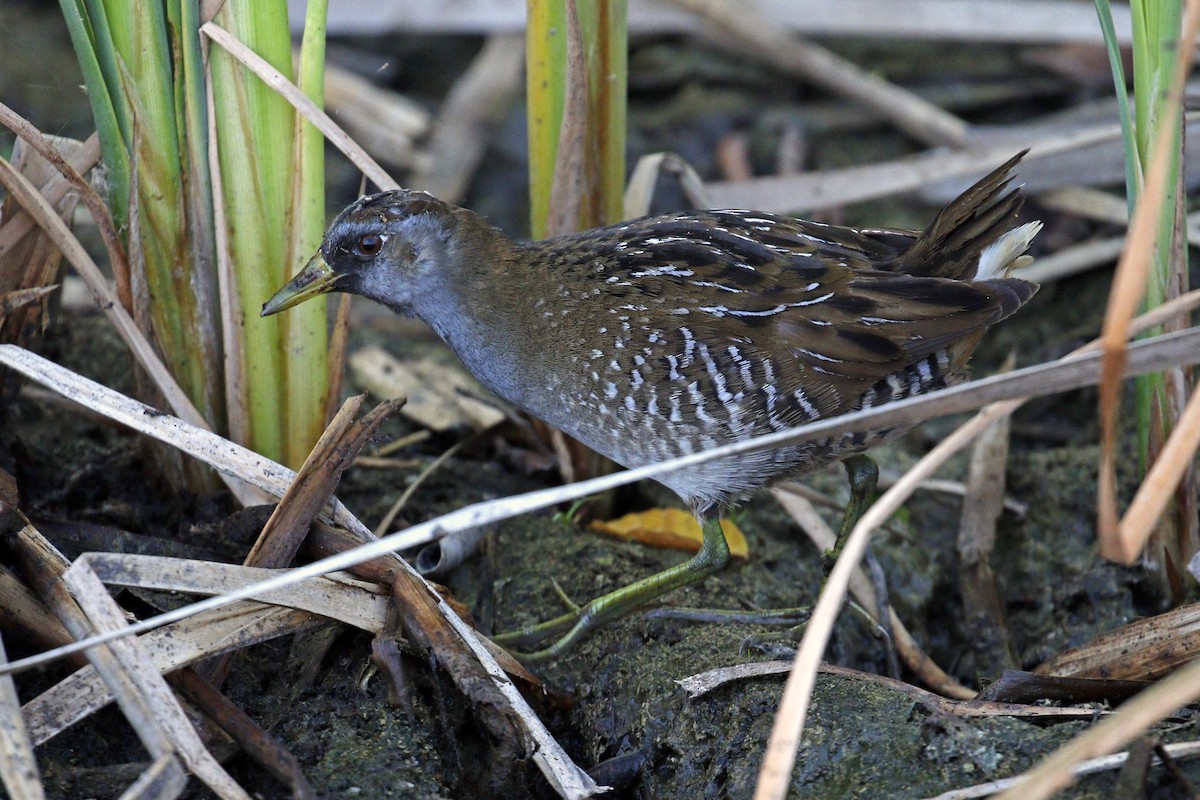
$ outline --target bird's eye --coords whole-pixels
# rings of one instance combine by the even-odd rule
[[[377,234],[364,234],[358,240],[356,244],[356,250],[359,255],[368,257],[377,255],[381,250],[385,241],[384,237]]]

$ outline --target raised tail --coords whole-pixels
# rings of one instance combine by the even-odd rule
[[[1013,177],[1012,170],[1029,150],[1023,150],[947,204],[910,247],[896,257],[889,269],[914,275],[969,280],[984,280],[1001,278],[1028,259],[1024,254],[1033,238],[1041,228],[1040,221],[1016,226],[1016,218],[1024,199],[1018,187],[1007,191]]]

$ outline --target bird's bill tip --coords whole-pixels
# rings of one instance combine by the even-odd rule
[[[318,251],[307,264],[303,270],[299,273],[264,304],[260,316],[265,317],[293,307],[309,299],[334,290],[339,275],[326,263],[322,253]]]

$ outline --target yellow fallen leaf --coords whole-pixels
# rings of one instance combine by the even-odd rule
[[[695,552],[700,549],[702,542],[702,532],[699,523],[693,514],[681,509],[661,508],[629,514],[613,521],[593,521],[588,528],[592,530],[658,547],[665,547]],[[723,518],[721,525],[730,549],[731,555],[743,558],[748,557],[748,546],[744,535],[732,521]]]

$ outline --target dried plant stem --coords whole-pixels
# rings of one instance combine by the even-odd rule
[[[227,51],[291,104],[302,115],[322,132],[329,141],[349,158],[372,182],[384,191],[400,188],[398,183],[315,104],[277,70],[247,47],[228,31],[212,22],[207,22],[200,27],[202,33]]]
[[[1101,338],[1104,352],[1103,379],[1099,386],[1102,454],[1098,480],[1098,531],[1101,553],[1105,558],[1131,564],[1144,546],[1146,532],[1153,529],[1157,517],[1149,524],[1123,530],[1119,520],[1115,466],[1117,416],[1120,398],[1120,384],[1126,357],[1130,322],[1144,297],[1166,192],[1161,189],[1172,179],[1168,172],[1172,157],[1173,127],[1163,123],[1158,128],[1143,192],[1132,219],[1125,248],[1114,275]],[[1186,7],[1174,77],[1160,113],[1160,119],[1173,119],[1179,115],[1186,78],[1191,66],[1195,39],[1200,26],[1200,0],[1189,0]]]
[[[968,148],[933,151],[878,164],[870,164],[791,175],[757,177],[746,181],[712,182],[706,187],[717,207],[749,208],[776,213],[788,213],[839,206],[913,190],[942,179],[960,177],[988,169],[1011,156],[1020,147],[1010,141],[973,145]],[[1105,124],[1027,136],[1022,141],[1031,151],[1024,161],[1029,164],[1041,158],[1118,140],[1121,136],[1120,124]]]
[[[1169,504],[1178,485],[1189,468],[1200,445],[1200,391],[1193,390],[1193,394],[1150,470],[1144,478],[1120,523],[1120,536],[1126,552],[1139,553]]]
[[[103,200],[91,185],[58,151],[34,125],[0,102],[0,123],[12,131],[27,143],[58,171],[69,186],[78,193],[96,223],[107,252],[117,282],[119,295],[128,309],[129,303],[129,269],[126,252],[115,229],[110,211]]]
[[[407,487],[385,514],[374,530],[374,534],[379,537],[386,535],[398,515],[422,484],[435,472],[466,445],[476,440],[478,436],[472,435],[460,440],[448,448],[425,467]]]
[[[1007,778],[964,788],[948,791],[925,800],[972,800],[979,798],[991,797],[1002,791],[1010,789],[1018,783],[1019,778]],[[1089,774],[1121,768],[1127,763],[1129,754],[1125,752],[1079,762],[1072,771],[1075,777],[1081,777]],[[1200,742],[1185,742],[1174,744],[1163,745],[1163,751],[1172,758],[1179,759],[1200,756]]]
[[[139,641],[131,636],[110,644],[111,655],[141,701],[149,707],[154,725],[167,737],[171,747],[187,765],[189,769],[220,797],[235,800],[250,800],[250,796],[241,788],[208,751],[165,680],[154,668],[147,668],[152,662]],[[63,581],[97,630],[118,630],[126,623],[122,611],[87,564],[86,555],[76,561],[64,574]]]
[[[1047,797],[1074,782],[1074,770],[1085,760],[1110,753],[1141,735],[1145,729],[1200,696],[1200,660],[1196,660],[1122,704],[1120,713],[1093,726],[1066,744],[1032,770],[1019,777],[1010,789],[1000,796],[1000,800],[1037,800]]]
[[[179,416],[197,427],[207,428],[207,424],[185,396],[109,286],[102,272],[62,221],[37,190],[5,160],[0,159],[0,181],[61,250],[97,298],[98,304],[107,314],[121,336]]]
[[[11,797],[23,800],[43,800],[45,794],[39,777],[32,744],[20,711],[20,702],[11,676],[4,676],[0,681],[0,767],[0,779]],[[7,662],[7,655],[0,641],[0,664]]]
[[[866,71],[849,61],[811,42],[795,39],[765,17],[754,2],[728,3],[717,0],[673,0],[674,4],[693,12],[713,25],[723,35],[717,42],[736,47],[739,55],[755,57],[779,69],[795,74],[827,90],[849,98],[880,113],[917,140],[936,145],[962,146],[967,143],[968,127],[964,121],[923,98]]]
[[[118,333],[169,404],[176,415],[198,428],[209,431],[207,423],[192,404],[108,284],[101,271],[79,242],[36,189],[5,160],[0,159],[0,181],[20,202],[22,206],[56,244],[91,290],[99,306],[113,323]],[[260,495],[238,480],[226,480],[228,488],[243,504],[250,505],[262,500]]]

